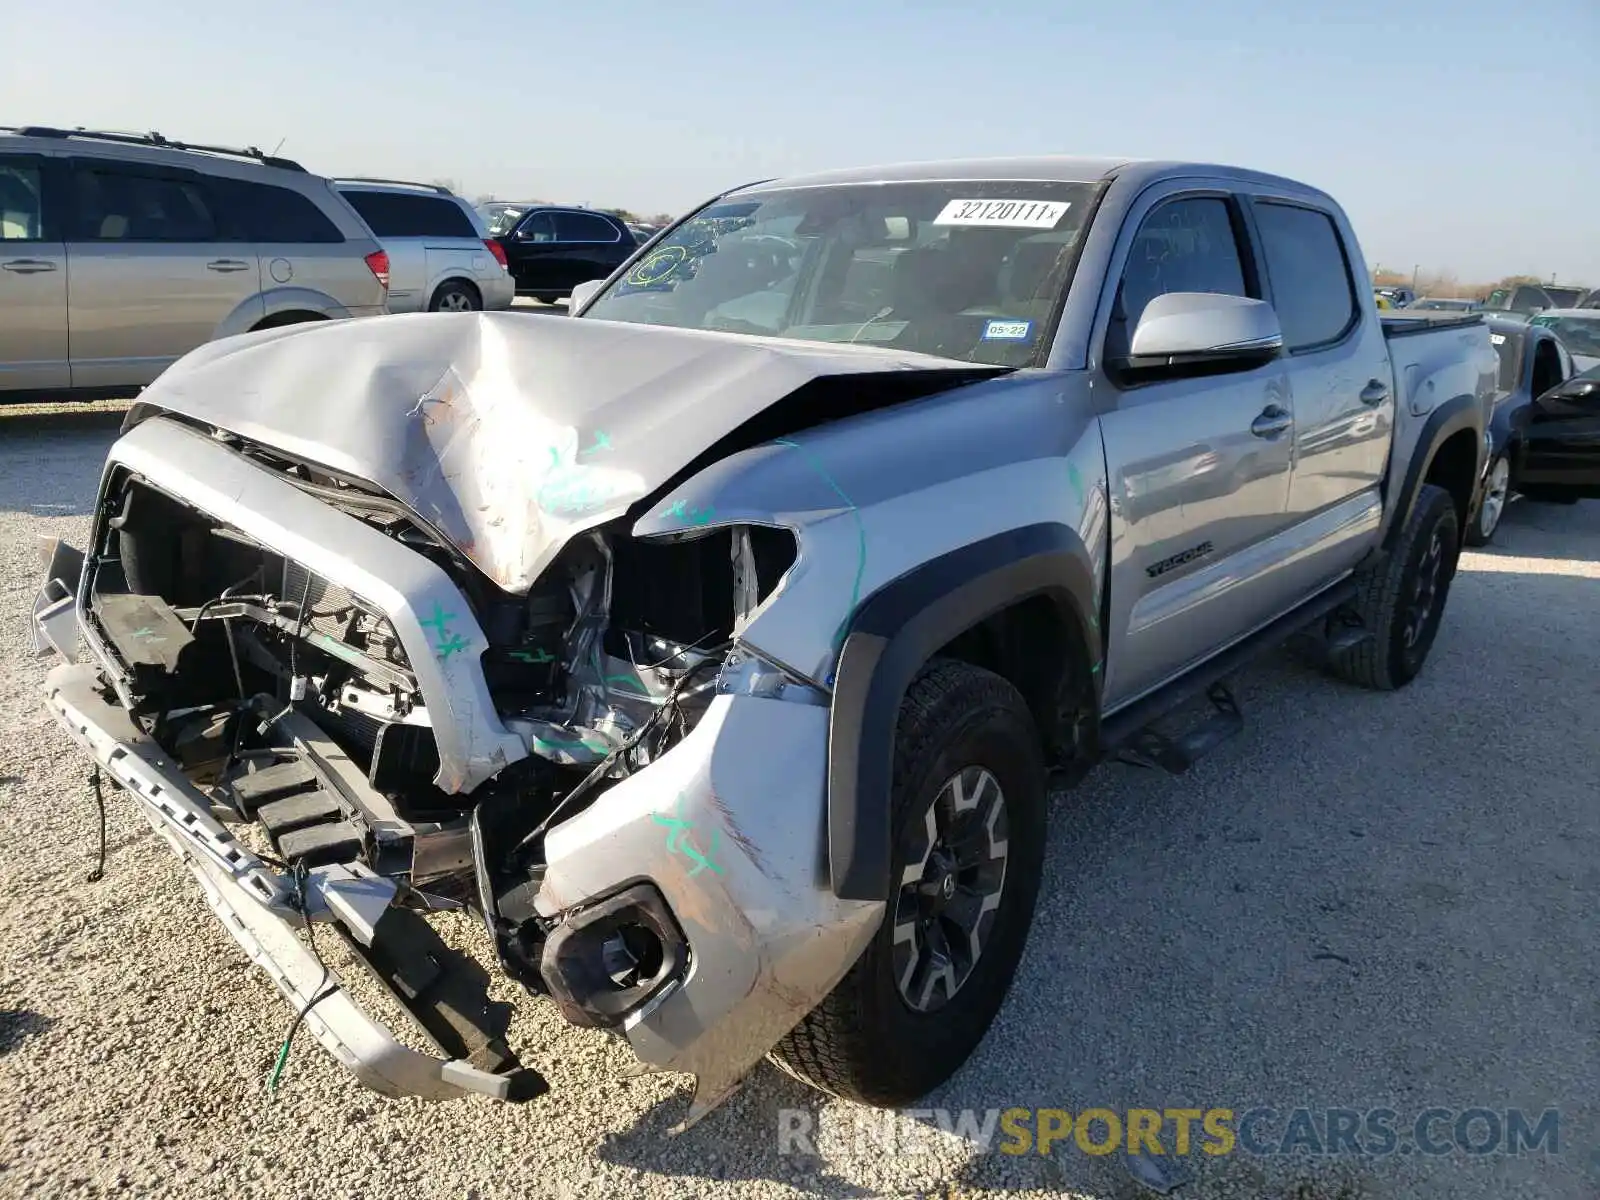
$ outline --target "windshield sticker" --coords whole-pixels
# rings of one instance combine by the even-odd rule
[[[982,336],[982,340],[1026,341],[1031,335],[1032,322],[1028,320],[990,320],[985,326]]]
[[[1506,339],[1504,334],[1491,334],[1491,345],[1500,345],[1504,343]]]
[[[934,220],[933,225],[955,225],[1052,229],[1071,207],[1069,202],[1013,200],[955,199],[950,201]]]

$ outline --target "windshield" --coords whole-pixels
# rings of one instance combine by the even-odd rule
[[[674,230],[583,311],[584,317],[826,342],[869,344],[1018,368],[1042,359],[1076,255],[1076,248],[1098,184],[1008,181],[950,181],[775,189],[716,201]]]
[[[1477,302],[1465,299],[1435,298],[1424,298],[1416,302],[1412,307],[1419,310],[1440,311],[1470,311],[1476,307]]]
[[[1570,287],[1545,284],[1542,288],[1552,301],[1552,307],[1564,308],[1577,306],[1585,294],[1585,289],[1578,287]]]
[[[1600,356],[1600,310],[1593,316],[1536,316],[1531,323],[1550,328],[1565,345],[1571,354],[1587,358]]]

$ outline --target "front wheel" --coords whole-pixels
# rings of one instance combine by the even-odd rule
[[[1332,671],[1349,681],[1378,690],[1394,690],[1407,684],[1420,672],[1437,634],[1459,554],[1459,520],[1451,495],[1437,485],[1423,484],[1394,552],[1358,577],[1359,591],[1352,605],[1371,637],[1332,659]]]
[[[872,1104],[898,1106],[926,1094],[953,1074],[979,1045],[1005,998],[1025,944],[1042,871],[1047,789],[1038,732],[1023,698],[1010,683],[987,670],[946,659],[927,666],[906,692],[897,729],[892,803],[894,839],[890,891],[883,923],[856,964],[828,997],[774,1048],[772,1058],[784,1071],[821,1091]]]
[[[1487,472],[1484,493],[1477,512],[1466,532],[1465,541],[1468,546],[1482,546],[1489,543],[1497,529],[1511,493],[1510,480],[1510,463],[1508,457],[1503,454],[1495,457]]]

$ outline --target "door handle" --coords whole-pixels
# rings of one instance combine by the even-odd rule
[[[1376,406],[1388,398],[1390,391],[1386,383],[1378,379],[1372,379],[1359,394],[1361,402],[1370,406]]]
[[[1251,433],[1255,436],[1268,439],[1275,438],[1290,428],[1294,421],[1291,413],[1277,405],[1270,405],[1251,423]]]
[[[208,262],[207,268],[215,272],[224,273],[229,273],[247,270],[249,264],[238,260],[221,259]]]
[[[29,259],[17,259],[0,263],[0,268],[19,274],[28,274],[49,272],[57,270],[56,264],[47,260]]]

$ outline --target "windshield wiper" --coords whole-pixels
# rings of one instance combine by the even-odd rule
[[[886,306],[860,325],[846,344],[855,344],[859,338],[868,328],[893,312],[893,306]]]

